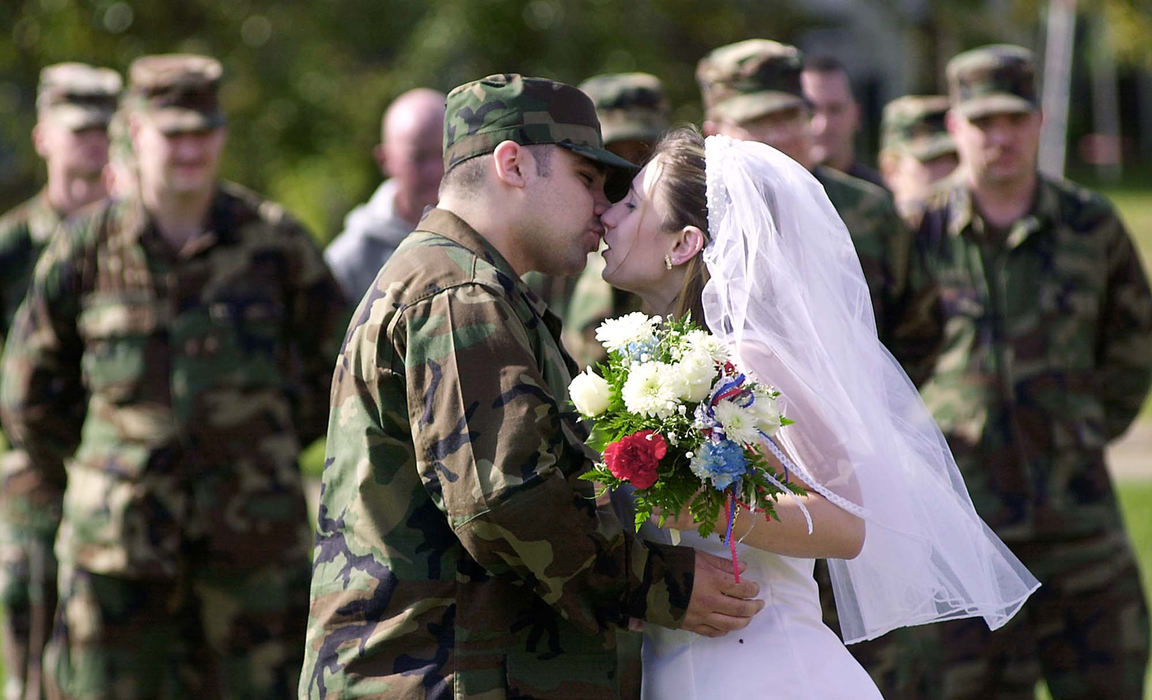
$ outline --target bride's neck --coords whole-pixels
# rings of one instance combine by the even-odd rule
[[[678,268],[674,271],[680,274],[669,274],[660,286],[638,293],[648,311],[653,314],[662,316],[666,318],[671,316],[678,310],[680,294],[683,288],[684,276],[682,270]]]

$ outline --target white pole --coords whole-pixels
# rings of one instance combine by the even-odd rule
[[[1114,182],[1120,179],[1122,172],[1122,131],[1119,116],[1119,106],[1116,63],[1113,54],[1111,36],[1106,20],[1101,16],[1093,20],[1093,33],[1096,38],[1092,59],[1093,107],[1093,119],[1099,142],[1095,165],[1097,173],[1104,180]]]
[[[1041,172],[1052,177],[1063,177],[1065,158],[1073,44],[1075,25],[1076,0],[1050,0],[1048,7],[1045,56],[1042,92],[1042,107],[1045,120],[1041,140],[1038,166]]]

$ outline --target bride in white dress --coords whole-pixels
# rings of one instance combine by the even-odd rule
[[[636,177],[627,196],[601,216],[605,226],[604,279],[643,298],[650,311],[664,315],[691,314],[734,349],[740,367],[780,389],[783,413],[796,422],[763,447],[808,490],[805,497],[783,496],[777,505],[778,521],[742,511],[731,528],[745,576],[759,582],[766,606],[745,629],[715,638],[655,627],[644,629],[643,694],[651,698],[879,698],[877,688],[832,631],[822,623],[813,559],[827,557],[844,639],[849,643],[874,638],[897,627],[981,615],[993,629],[1007,622],[1039,584],[976,515],[947,445],[910,381],[877,339],[867,288],[848,233],[817,181],[801,166],[769,146],[717,136],[705,140],[692,130],[677,130],[659,144],[651,161]],[[686,513],[670,523],[683,532],[682,544],[725,556],[730,548],[716,536],[701,540]]]

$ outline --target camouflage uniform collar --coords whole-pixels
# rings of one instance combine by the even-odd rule
[[[515,292],[523,295],[530,303],[533,309],[558,336],[560,321],[541,298],[525,283],[507,260],[486,238],[453,212],[439,208],[430,208],[418,224],[415,231],[435,234],[449,239],[470,251],[483,260],[514,281],[516,288]]]
[[[1031,205],[1026,213],[1010,225],[1004,247],[1008,249],[1016,248],[1025,242],[1032,234],[1050,227],[1052,223],[1060,218],[1058,195],[1053,186],[1043,175],[1038,175],[1036,187]],[[963,175],[959,172],[951,176],[952,180],[949,197],[950,213],[948,232],[953,237],[963,235],[978,239],[983,239],[986,226],[975,205],[971,190],[963,180]]]
[[[48,197],[47,186],[30,199],[28,205],[28,230],[31,240],[38,245],[45,245],[64,218],[51,206]]]
[[[193,258],[216,245],[234,240],[236,232],[245,222],[233,196],[218,182],[210,203],[202,233],[190,240],[180,250],[176,250],[159,232],[155,219],[146,209],[139,195],[124,203],[127,208],[124,230],[128,232],[130,238],[139,242],[151,254],[175,260]]]

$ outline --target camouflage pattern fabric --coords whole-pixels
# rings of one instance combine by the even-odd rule
[[[1032,700],[1037,679],[1043,677],[1053,700],[1080,698],[1107,698],[1142,700],[1149,653],[1149,619],[1136,565],[1126,534],[1121,532],[1059,543],[1017,545],[1013,548],[1044,583],[1015,618],[993,633],[979,620],[953,621],[922,629],[934,637],[920,636],[921,648],[933,649],[937,660],[933,690],[946,700],[974,700],[986,698]]]
[[[30,285],[35,264],[54,232],[61,223],[61,218],[49,204],[46,191],[42,191],[35,196],[4,215],[0,220],[0,344],[8,336],[15,313]]]
[[[7,696],[24,698],[26,688],[39,688],[42,650],[47,640],[56,603],[56,562],[53,545],[59,521],[64,484],[61,478],[48,478],[34,469],[26,453],[16,448],[6,450],[0,445],[0,601],[3,608],[3,641]],[[0,218],[0,348],[7,335],[17,308],[27,292],[35,264],[60,222],[60,217],[49,204],[44,191]]]
[[[914,382],[919,382],[934,356],[938,343],[934,325],[913,311],[931,307],[936,291],[921,271],[911,232],[897,212],[891,194],[884,189],[824,166],[816,166],[811,172],[823,186],[830,200],[851,235],[870,294],[880,339],[901,364]]]
[[[925,265],[941,292],[936,314],[943,345],[931,377],[922,387],[922,394],[947,437],[978,512],[1044,585],[1011,626],[1014,630],[975,661],[971,633],[941,627],[943,649],[955,654],[943,664],[949,686],[968,687],[957,679],[984,663],[1006,684],[1036,679],[1041,668],[1055,697],[1137,697],[1148,654],[1147,615],[1132,554],[1104,458],[1106,444],[1124,432],[1136,416],[1152,382],[1152,295],[1135,249],[1121,221],[1105,199],[1069,183],[1041,178],[1032,209],[1006,231],[994,231],[979,215],[965,186],[955,176],[930,200],[916,223]],[[955,692],[955,697],[1000,696],[983,688],[983,692]]]
[[[631,293],[611,287],[602,277],[605,264],[603,257],[597,252],[589,255],[585,269],[577,279],[574,288],[564,310],[563,343],[581,369],[603,361],[607,358],[607,353],[595,336],[595,331],[604,320],[618,317],[631,312],[641,310],[643,303],[639,297]]]
[[[452,213],[434,208],[398,249],[358,307],[337,363],[315,550],[307,646],[299,696],[311,698],[618,697],[620,688],[615,630],[632,616],[675,628],[684,616],[691,593],[694,558],[692,549],[639,544],[605,505],[597,506],[591,483],[576,479],[589,465],[581,428],[565,405],[566,388],[575,367],[559,345],[559,322],[491,245]]]
[[[247,654],[260,683],[295,686],[303,641],[304,602],[297,589],[307,572],[310,541],[297,456],[302,446],[323,434],[331,367],[345,314],[341,294],[306,231],[276,206],[236,186],[224,185],[215,193],[205,233],[176,253],[161,237],[139,201],[108,201],[67,225],[45,251],[6,348],[1,408],[9,434],[41,470],[68,476],[56,554],[77,576],[98,575],[111,580],[171,582],[202,605],[200,623],[209,637],[230,624],[226,618],[203,617],[210,609],[245,608],[254,601],[299,624],[270,628],[257,624],[232,638],[227,651],[240,665]],[[118,617],[104,615],[86,602],[92,597],[65,587],[60,609],[68,614],[55,628],[49,651],[70,664],[46,671],[68,688],[122,669],[113,652]],[[191,573],[203,571],[210,567],[264,580],[264,589],[242,595],[192,584]],[[149,622],[157,636],[183,619],[160,617]],[[154,659],[153,649],[138,643],[135,652]],[[230,678],[239,689],[248,681]]]
[[[443,147],[445,173],[463,161],[492,152],[499,143],[508,140],[524,145],[556,145],[607,167],[605,190],[612,202],[622,198],[638,169],[635,165],[604,149],[598,117],[592,100],[577,88],[548,79],[527,77],[516,74],[496,74],[457,87],[447,94]]]

